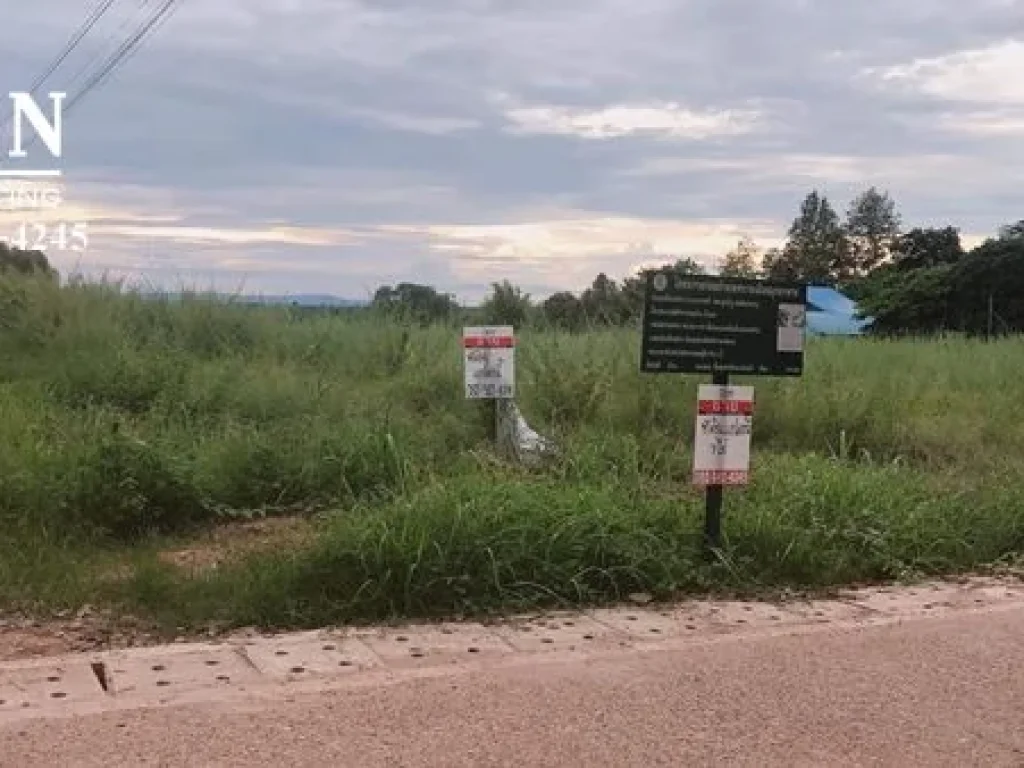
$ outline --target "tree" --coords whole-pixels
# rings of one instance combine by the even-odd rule
[[[1024,332],[1024,236],[1007,235],[1005,226],[999,236],[988,240],[973,250],[952,267],[955,290],[954,298],[958,313],[960,327],[970,333],[986,333],[990,327],[995,331]]]
[[[582,302],[572,292],[564,291],[553,294],[543,302],[542,307],[544,318],[554,327],[574,332],[584,329],[586,318]]]
[[[680,275],[706,275],[708,270],[694,258],[685,256],[676,259],[673,263],[666,261],[662,266],[656,269],[643,269],[637,275],[625,278],[618,292],[617,301],[618,315],[620,324],[639,320],[643,312],[647,278],[654,271],[670,271]]]
[[[798,217],[794,220],[789,230],[787,243],[781,253],[766,254],[765,269],[767,276],[776,279],[822,284],[836,284],[849,279],[853,273],[848,242],[838,217],[827,198],[813,190],[803,201]]]
[[[372,307],[400,320],[427,324],[450,321],[459,313],[459,306],[451,294],[440,294],[431,286],[403,282],[394,287],[382,286],[378,288],[371,303]]]
[[[682,275],[703,275],[707,274],[706,268],[699,262],[692,257],[684,256],[676,260],[670,267],[676,273]]]
[[[873,318],[871,331],[883,333],[929,333],[947,329],[978,335],[994,332],[1024,332],[1024,227],[1018,236],[1010,226],[1001,229],[998,237],[990,239],[966,255],[962,253],[956,231],[951,227],[939,230],[915,230],[905,236],[896,253],[894,263],[877,269],[867,278],[862,295],[856,297],[863,313]]]
[[[879,192],[875,187],[871,187],[853,200],[847,212],[845,232],[850,248],[849,266],[853,275],[863,275],[880,265],[889,257],[894,243],[900,235],[901,219],[896,209],[895,203],[887,193]]]
[[[1015,223],[1001,227],[999,230],[998,239],[1005,240],[1024,238],[1024,220],[1021,220]]]
[[[790,274],[792,266],[785,258],[783,252],[778,248],[770,248],[763,254],[761,270],[763,276],[776,280],[780,279],[784,280],[791,279]]]
[[[36,250],[25,250],[10,246],[4,242],[0,242],[0,273],[13,271],[25,275],[39,274],[52,277],[56,275],[56,271],[52,268],[43,252]]]
[[[744,236],[738,243],[735,248],[724,256],[720,264],[719,275],[727,277],[753,279],[759,276],[759,268],[758,264],[761,260],[760,248],[748,237]]]
[[[897,238],[892,248],[893,264],[898,271],[907,271],[916,269],[957,263],[965,256],[957,228],[950,226],[941,229],[935,228],[915,228]]]
[[[520,329],[527,324],[531,308],[530,294],[523,294],[520,288],[511,284],[507,279],[499,283],[492,283],[492,293],[484,300],[482,307],[485,319],[487,323],[499,325],[510,325]]]
[[[857,298],[860,315],[873,319],[868,331],[878,334],[915,334],[932,333],[954,327],[956,319],[951,311],[954,304],[955,280],[952,266],[944,266],[916,269],[904,272],[893,270],[878,270],[871,276],[872,288]]]

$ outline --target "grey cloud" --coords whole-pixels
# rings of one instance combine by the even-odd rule
[[[1024,36],[1024,3],[1002,0],[829,3],[806,0],[553,0],[516,3],[476,0],[358,2],[354,0],[210,0],[188,4],[112,79],[67,120],[67,168],[75,199],[91,198],[110,207],[179,216],[182,226],[260,227],[282,222],[301,227],[361,227],[537,221],[567,208],[591,215],[775,221],[783,231],[804,192],[817,185],[842,200],[870,182],[894,190],[908,215],[983,231],[1019,215],[1011,192],[1020,187],[1021,133],[981,131],[999,119],[1012,128],[1016,113],[982,116],[976,106],[953,103],[911,89],[878,89],[863,72]],[[459,272],[458,250],[437,250],[428,239],[410,236],[342,249],[250,246],[227,251],[259,254],[260,264],[280,260],[280,271],[261,269],[256,280],[296,284],[323,270],[324,280],[357,289],[366,280],[422,279],[466,286],[486,285]],[[673,143],[640,131],[585,142],[572,135],[520,135],[509,131],[508,104],[592,113],[620,106],[673,103],[697,113],[756,108],[764,118],[758,131]],[[78,2],[51,0],[10,10],[0,36],[5,62],[0,91],[24,88],[87,13]],[[550,258],[494,262],[495,270],[537,286],[557,287],[560,271]],[[628,269],[638,255],[612,249],[591,259],[613,275]],[[189,247],[160,244],[173,259],[192,265]],[[124,15],[105,25],[96,39],[109,45]],[[124,241],[116,248],[126,263],[141,263]],[[794,165],[793,156],[818,157],[818,168]],[[74,74],[95,50],[68,62]],[[958,129],[972,114],[976,130]]]

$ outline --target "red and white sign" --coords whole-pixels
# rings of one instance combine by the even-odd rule
[[[512,326],[481,326],[463,328],[463,342],[466,398],[471,399],[512,399],[515,393],[514,361],[515,345],[514,330]]]
[[[700,385],[696,420],[694,450],[693,484],[700,486],[718,485],[727,486],[746,485],[749,481],[750,447],[754,401],[753,386],[738,387],[710,385]]]

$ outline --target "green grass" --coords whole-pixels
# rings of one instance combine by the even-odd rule
[[[0,606],[44,611],[89,603],[113,605],[178,626],[217,622],[285,626],[417,616],[488,613],[546,605],[596,604],[644,590],[661,599],[688,592],[814,587],[969,570],[1016,557],[1024,547],[1024,400],[1017,394],[1024,358],[1021,339],[987,343],[953,339],[911,342],[811,340],[802,379],[754,379],[756,407],[752,485],[725,495],[725,549],[710,563],[699,550],[703,498],[688,485],[697,378],[641,375],[638,371],[639,333],[627,329],[579,335],[524,332],[517,356],[519,402],[530,423],[565,449],[556,463],[535,471],[508,466],[490,456],[486,410],[463,399],[458,328],[407,328],[366,314],[314,315],[281,309],[217,305],[198,298],[148,303],[107,288],[0,279],[0,578]],[[156,558],[168,540],[185,541],[202,526],[266,515],[315,513],[315,534],[307,544],[261,552],[194,578]],[[110,570],[128,563],[134,575],[111,581]]]

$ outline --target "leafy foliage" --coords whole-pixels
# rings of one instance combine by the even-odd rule
[[[823,285],[833,285],[852,276],[854,264],[850,244],[839,218],[827,197],[814,190],[804,199],[799,214],[790,227],[786,245],[782,251],[766,255],[764,269],[765,275],[775,280],[804,282]]]
[[[13,247],[4,242],[0,242],[0,274],[7,272],[12,272],[24,275],[41,274],[47,276],[57,276],[43,252],[35,250],[25,250]]]
[[[381,286],[375,293],[372,303],[372,307],[395,319],[423,324],[450,321],[458,315],[460,307],[450,294],[442,294],[430,286],[403,282],[394,287],[390,286]]]
[[[518,287],[511,284],[507,279],[499,283],[493,283],[492,292],[484,302],[482,308],[485,321],[490,324],[510,325],[520,329],[526,325],[531,312],[530,294],[524,294]]]
[[[899,270],[904,271],[958,263],[965,256],[958,230],[953,227],[939,228],[915,228],[897,238],[892,249],[893,262]]]
[[[899,237],[901,222],[895,203],[889,195],[871,187],[853,200],[848,211],[845,227],[845,234],[849,241],[850,255],[850,265],[855,275],[862,275],[879,266],[890,257],[891,249]]]
[[[736,247],[725,256],[720,265],[719,274],[726,277],[749,279],[757,278],[760,274],[759,263],[761,257],[759,249],[754,241],[748,237],[742,237]]]

